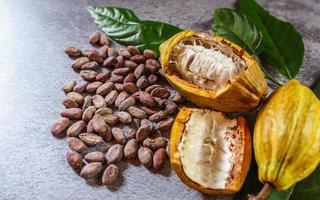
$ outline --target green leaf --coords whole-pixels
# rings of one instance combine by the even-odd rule
[[[159,54],[159,47],[161,43],[165,41],[173,35],[181,31],[178,27],[165,23],[154,21],[143,21],[138,18],[134,13],[134,12],[128,9],[111,7],[88,7],[88,10],[95,23],[109,36],[114,40],[119,43],[125,45],[131,45],[138,46],[142,50],[147,48],[155,51]]]
[[[217,35],[221,36],[235,43],[244,48],[251,54],[259,55],[263,49],[263,44],[262,35],[260,31],[256,27],[254,24],[250,23],[245,15],[234,10],[226,8],[216,9],[214,13],[215,24],[213,28],[213,32]]]
[[[244,13],[248,18],[250,22],[256,25],[256,26],[261,32],[263,36],[264,46],[264,50],[261,55],[263,60],[268,64],[274,67],[283,75],[289,79],[291,79],[295,77],[299,71],[303,60],[304,50],[304,46],[302,38],[298,31],[294,27],[291,23],[280,20],[273,16],[266,10],[259,5],[255,0],[237,0],[239,7],[240,12]]]
[[[312,89],[316,96],[320,99],[320,81],[316,82],[312,87]]]

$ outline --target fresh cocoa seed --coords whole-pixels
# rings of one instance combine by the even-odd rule
[[[115,65],[116,61],[117,61],[116,58],[117,57],[111,57],[113,56],[106,58],[103,63],[103,67],[110,67],[114,65]]]
[[[64,117],[74,120],[76,120],[81,119],[82,115],[82,110],[79,108],[68,108],[70,109],[65,109],[65,110],[61,112],[61,116]]]
[[[69,137],[68,140],[68,144],[69,148],[77,152],[81,152],[80,153],[87,149],[87,147],[84,143],[84,142],[79,139],[75,137]]]
[[[70,120],[68,118],[64,118],[64,117],[59,119],[55,121],[54,121],[51,127],[51,133],[56,137],[60,137],[64,135],[65,133],[65,131],[68,127],[70,123]]]
[[[143,106],[142,106],[139,108],[147,113],[147,115],[151,115],[156,113],[161,110],[159,109],[161,108],[150,108]]]
[[[92,70],[81,70],[80,73],[81,76],[84,80],[89,81],[94,81],[97,75],[97,72]]]
[[[125,60],[124,63],[124,67],[128,68],[132,70],[137,69],[135,68],[139,65],[138,64],[130,60]]]
[[[134,71],[134,74],[137,80],[138,79],[145,73],[145,68],[144,64],[139,64],[141,65],[138,65]]]
[[[160,64],[157,60],[153,59],[147,59],[145,63],[145,65],[146,71],[147,71],[154,74],[158,73],[159,69],[161,68]]]
[[[79,105],[83,105],[84,101],[84,97],[80,94],[76,92],[70,92],[67,94],[67,98],[68,97],[72,99]]]
[[[81,66],[81,70],[96,70],[98,67],[98,63],[95,61],[90,61],[92,62],[88,62],[84,64]]]
[[[169,130],[171,128],[172,124],[174,121],[174,119],[172,118],[168,118],[168,119],[161,121],[157,123],[155,129],[161,131]]]
[[[107,124],[106,129],[106,131],[101,133],[100,134],[100,135],[103,139],[105,141],[111,141],[112,139],[111,127]]]
[[[129,97],[129,94],[126,92],[124,91],[120,93],[117,97],[115,101],[115,106],[118,107],[119,107],[119,104],[125,100],[125,99]]]
[[[111,72],[107,71],[108,72],[103,72],[99,73],[96,77],[96,81],[104,82],[105,81],[110,78],[111,74]]]
[[[117,75],[121,75],[125,76],[129,73],[130,69],[128,68],[123,67],[121,68],[117,68],[113,70],[113,73]]]
[[[139,54],[140,54],[140,51],[137,47],[133,46],[127,46],[127,49],[132,56]]]
[[[93,127],[93,122],[91,119],[88,123],[86,128],[88,133],[94,133],[95,131]]]
[[[139,89],[143,89],[149,86],[149,83],[145,76],[141,76],[137,81],[136,84]]]
[[[94,95],[92,98],[92,102],[93,104],[97,109],[106,107],[106,103],[104,99],[101,95]]]
[[[158,81],[158,76],[154,74],[150,74],[152,75],[149,75],[148,80],[150,85],[151,84],[152,85],[157,83]]]
[[[153,122],[158,122],[167,118],[168,117],[168,113],[165,111],[162,110],[154,114],[149,117],[149,120]]]
[[[110,91],[106,96],[105,99],[107,105],[109,106],[113,104],[118,95],[118,92],[115,90]]]
[[[153,89],[151,93],[152,96],[154,97],[158,97],[162,99],[167,99],[170,95],[169,91],[166,89],[162,87],[158,87],[154,89]]]
[[[119,170],[117,166],[113,164],[110,164],[105,170],[102,177],[102,184],[106,185],[110,185],[114,183],[117,179],[119,175]]]
[[[115,127],[113,128],[112,129],[112,135],[114,139],[115,139],[117,143],[121,144],[125,144],[126,142],[126,138],[122,129]]]
[[[66,54],[71,57],[77,57],[81,55],[81,50],[74,46],[70,46],[66,48],[65,51]]]
[[[77,84],[73,87],[73,92],[82,93],[86,90],[86,88],[89,83],[90,82],[84,81],[81,82]]]
[[[123,146],[120,144],[114,144],[116,145],[112,145],[109,149],[105,155],[105,157],[107,161],[108,164],[111,164],[121,161],[123,156]]]
[[[117,115],[113,114],[106,114],[108,115],[104,115],[102,116],[105,121],[106,122],[110,125],[113,126],[117,124],[119,120],[119,117]]]
[[[123,89],[123,85],[119,83],[115,83],[114,86],[115,90],[119,91],[117,92],[121,92],[125,89]]]
[[[130,95],[132,97],[136,100],[139,101],[140,92],[138,92],[140,91],[136,92]]]
[[[156,150],[160,148],[166,148],[167,142],[168,142],[166,138],[162,137],[158,137],[154,139],[148,138],[146,138],[143,142],[143,146],[147,147],[152,150]]]
[[[116,49],[114,48],[110,48],[112,47],[108,48],[108,57],[115,57],[115,58],[119,55]]]
[[[125,144],[124,151],[124,157],[128,159],[135,159],[137,156],[138,151],[139,147],[139,145],[136,139],[130,139],[126,145]]]
[[[102,45],[105,45],[106,47],[109,46],[110,42],[109,38],[106,34],[102,33],[101,33],[99,42],[101,46]]]
[[[129,114],[133,117],[141,119],[146,118],[146,113],[142,110],[134,106],[129,106],[127,110]]]
[[[145,61],[145,57],[143,56],[144,55],[138,54],[133,56],[129,59],[132,61],[138,64],[144,63]]]
[[[67,93],[72,91],[73,87],[76,85],[76,81],[74,80],[69,80],[71,81],[67,81],[66,84],[65,82],[61,88],[63,91]]]
[[[138,158],[141,164],[148,168],[150,168],[152,166],[153,160],[153,152],[148,148],[144,147],[140,147],[138,151]]]
[[[99,50],[99,54],[101,55],[103,59],[106,59],[107,58],[108,46],[107,45],[103,45]]]
[[[71,63],[71,67],[75,70],[80,70],[83,65],[91,61],[86,57],[81,57],[76,59]]]
[[[136,80],[134,73],[129,73],[124,79],[123,83],[134,83]]]
[[[154,99],[157,103],[157,105],[161,108],[163,108],[165,104],[165,101],[167,100],[163,99],[162,99],[158,97],[154,97]]]
[[[107,124],[106,123],[102,117],[101,115],[94,115],[94,117],[92,119],[93,126],[94,130],[98,133],[103,133],[105,132],[107,128]]]
[[[114,83],[110,82],[107,82],[103,84],[97,88],[96,93],[98,95],[104,96],[110,92],[113,88],[114,87]]]
[[[125,131],[124,134],[125,132],[125,136],[128,140],[132,139],[135,139],[136,137],[136,131],[132,128],[128,127]]]
[[[158,149],[154,154],[153,159],[153,165],[154,169],[159,170],[162,168],[166,157],[166,152],[164,148],[162,148]]]
[[[178,111],[178,107],[177,104],[172,101],[168,100],[166,100],[165,103],[166,111],[170,114],[174,114]]]
[[[83,164],[81,155],[75,151],[71,150],[68,150],[67,155],[67,161],[70,166],[75,170],[78,170],[82,168]]]
[[[84,102],[82,108],[82,110],[84,110],[88,108],[90,105],[91,107],[92,101],[91,96],[89,95],[84,98]]]
[[[86,122],[90,121],[93,117],[95,113],[96,109],[94,106],[90,106],[84,110],[82,114],[82,120]]]
[[[120,103],[118,109],[121,111],[125,110],[129,107],[134,105],[135,103],[135,99],[133,97],[129,97],[124,100],[124,101]]]
[[[88,162],[99,162],[103,163],[105,160],[104,154],[103,153],[98,151],[93,151],[95,152],[91,152],[85,155],[84,159]]]
[[[85,122],[81,120],[79,121],[78,121],[72,125],[67,129],[67,135],[70,137],[76,137],[80,134],[83,129],[85,125]]]
[[[155,85],[151,85],[145,89],[145,92],[150,93],[156,88],[161,87],[161,85],[157,84],[153,84]]]
[[[72,99],[68,97],[65,97],[63,101],[63,106],[64,104],[65,108],[77,108],[78,106],[78,104]]]
[[[152,124],[151,126],[149,125],[141,125],[141,127],[137,130],[136,137],[137,141],[141,142],[146,138],[148,137],[152,129]]]
[[[127,93],[132,94],[138,91],[138,90],[137,86],[133,83],[124,83],[123,85],[124,91],[129,92]]]
[[[119,118],[119,119],[121,122],[126,124],[131,123],[132,120],[131,115],[126,112],[122,111],[117,112],[116,114]]]
[[[95,82],[93,82],[89,84],[88,85],[86,89],[86,91],[90,93],[94,93],[97,89],[99,87],[104,83],[97,81]]]
[[[123,56],[120,56],[120,55],[116,57],[117,62],[116,63],[114,67],[117,68],[122,68],[124,64],[124,60]]]
[[[80,176],[86,179],[92,178],[95,177],[101,172],[102,168],[102,164],[99,162],[93,162],[89,163],[83,167],[80,173]]]
[[[156,59],[157,57],[157,56],[156,52],[153,51],[149,49],[145,49],[143,53],[144,57],[147,59]]]
[[[101,108],[95,111],[96,116],[97,115],[99,115],[103,116],[108,114],[112,114],[112,112],[113,112],[111,108]]]
[[[118,83],[122,83],[124,78],[123,76],[119,75],[112,74],[110,78],[109,77],[108,82]]]
[[[178,102],[179,103],[183,102],[183,98],[181,94],[178,92],[173,93],[175,94],[169,95],[171,96],[167,99],[173,102]]]
[[[101,34],[99,33],[101,32],[95,31],[97,32],[93,32],[89,37],[89,43],[93,44],[93,45],[99,42]]]
[[[93,146],[100,143],[103,143],[103,141],[102,137],[99,136],[95,134],[91,133],[80,133],[79,136],[80,140],[82,140],[86,145]]]
[[[152,107],[156,106],[156,103],[152,96],[148,93],[146,92],[142,92],[141,90],[139,97],[139,101],[144,105],[148,107]]]
[[[128,60],[132,57],[131,56],[130,52],[126,49],[120,49],[118,53],[120,53],[118,54],[124,57],[124,59]]]

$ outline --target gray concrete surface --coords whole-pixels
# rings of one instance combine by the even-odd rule
[[[92,186],[87,183],[75,173],[71,169],[66,163],[65,156],[67,150],[66,139],[57,140],[51,136],[49,129],[51,122],[58,117],[61,109],[61,101],[64,95],[60,90],[60,86],[67,80],[80,78],[69,67],[70,60],[64,55],[63,50],[67,45],[74,44],[83,48],[88,47],[87,36],[97,28],[92,22],[85,8],[89,5],[119,6],[133,9],[141,19],[154,19],[176,24],[185,29],[190,28],[201,31],[209,31],[211,27],[212,13],[213,9],[221,7],[231,7],[234,1],[216,0],[208,0],[186,1],[182,0],[170,1],[165,0],[157,1],[106,1],[101,0],[97,1],[82,0],[77,1],[23,0],[0,0],[0,96],[1,100],[0,125],[0,200],[42,200],[67,199],[71,200],[84,199],[88,200],[109,199],[156,199],[160,200],[173,199],[181,200],[206,199],[217,199],[217,197],[210,197],[189,189],[180,182],[173,171],[165,170],[158,174],[154,174],[140,166],[128,165],[123,164],[123,176],[120,183],[117,187],[109,188],[102,186]],[[316,77],[320,77],[320,24],[320,5],[319,0],[261,0],[260,2],[276,15],[293,23],[302,34],[305,44],[305,57],[298,79],[310,86]]]

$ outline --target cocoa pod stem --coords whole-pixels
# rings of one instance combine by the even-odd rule
[[[267,199],[267,198],[271,192],[274,188],[270,183],[265,183],[263,187],[259,193],[257,193],[259,194],[255,196],[250,194],[248,196],[248,200],[263,200]]]

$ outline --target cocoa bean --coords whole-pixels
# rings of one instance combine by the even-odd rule
[[[114,87],[118,92],[122,92],[124,89],[123,90],[123,85],[119,83],[115,83],[114,86]]]
[[[83,129],[85,125],[85,122],[81,120],[79,121],[78,121],[72,125],[67,129],[67,135],[70,137],[76,137],[80,134]]]
[[[175,114],[178,110],[178,106],[173,101],[167,100],[165,102],[166,111],[170,114]]]
[[[94,93],[97,89],[99,87],[104,83],[100,82],[96,81],[97,82],[93,82],[89,84],[88,85],[86,89],[86,91],[90,93]]]
[[[91,61],[86,57],[81,57],[76,59],[71,63],[71,67],[75,70],[80,70],[83,65]]]
[[[124,68],[117,68],[113,70],[113,73],[117,75],[121,75],[125,76],[129,73],[130,69],[128,68],[122,67]]]
[[[81,66],[81,70],[96,70],[98,67],[98,63],[95,61],[90,61],[92,62],[88,62],[84,64]]]
[[[106,185],[110,185],[114,183],[117,179],[119,175],[119,170],[117,166],[113,164],[110,164],[105,170],[102,177],[102,184]]]
[[[82,105],[84,102],[84,97],[80,94],[76,92],[70,92],[67,94],[67,98],[68,97],[74,100],[78,105]]]
[[[143,56],[144,55],[138,54],[133,56],[129,59],[132,61],[138,64],[144,63],[145,61],[145,57]]]
[[[90,82],[84,81],[83,81],[79,83],[74,86],[73,91],[79,93],[83,93],[86,89],[86,88],[89,83]]]
[[[92,102],[95,107],[99,109],[99,108],[103,108],[106,107],[106,103],[104,99],[101,95],[94,95],[92,98]]]
[[[140,51],[137,47],[133,46],[127,46],[127,49],[132,56],[139,54],[140,54]]]
[[[149,83],[145,76],[141,76],[137,81],[136,84],[139,89],[143,89],[149,86]]]
[[[140,126],[145,126],[146,125],[151,126],[151,129],[153,125],[152,122],[147,119],[142,119],[140,123],[142,125]]]
[[[150,85],[151,84],[152,85],[157,83],[158,81],[158,76],[154,74],[150,74],[152,75],[149,75],[148,80]]]
[[[162,87],[158,87],[154,89],[153,89],[151,93],[152,96],[154,97],[158,97],[162,99],[167,99],[170,95],[169,91],[166,89]]]
[[[114,67],[117,68],[122,68],[124,64],[124,60],[123,56],[117,56],[116,61],[117,59],[117,61]]]
[[[120,53],[118,54],[124,57],[124,59],[128,60],[132,57],[131,56],[130,52],[126,49],[120,49],[118,53]]]
[[[157,57],[157,56],[156,52],[153,51],[149,49],[145,49],[143,53],[144,57],[147,59],[156,59]]]
[[[135,100],[139,101],[140,92],[138,92],[140,91],[136,92],[132,94],[131,93],[131,98],[132,96]]]
[[[133,117],[141,119],[146,118],[146,113],[142,110],[136,107],[132,106],[129,106],[127,110],[129,114]]]
[[[109,38],[106,34],[102,33],[101,33],[99,42],[101,46],[102,45],[105,45],[105,47],[109,46],[110,42]]]
[[[82,115],[82,110],[79,108],[68,108],[70,109],[65,109],[65,110],[61,112],[61,116],[64,117],[75,120],[81,119]]]
[[[134,74],[137,80],[138,79],[145,73],[145,68],[144,64],[140,64],[140,66],[139,64],[135,70],[134,69]]]
[[[123,154],[123,146],[120,144],[115,144],[110,147],[105,155],[105,157],[107,161],[108,164],[110,164],[118,162],[122,160]]]
[[[183,98],[179,92],[177,92],[173,94],[167,99],[173,102],[178,102],[179,103],[183,102]]]
[[[66,54],[71,57],[77,57],[81,55],[81,50],[74,46],[70,46],[66,48],[65,51]]]
[[[111,91],[106,95],[105,100],[107,105],[109,106],[113,104],[118,95],[118,94],[117,90],[113,90]]]
[[[161,108],[163,108],[165,104],[165,101],[167,100],[163,99],[162,99],[158,97],[154,97],[154,99],[157,103],[157,105]]]
[[[159,170],[162,168],[166,157],[166,152],[164,148],[162,148],[158,149],[154,154],[153,159],[153,165],[154,169]]]
[[[136,139],[130,139],[126,145],[125,144],[124,151],[124,157],[128,159],[135,159],[137,155],[139,147],[139,145]]]
[[[65,97],[63,101],[63,106],[64,104],[65,108],[77,108],[78,106],[78,105],[75,100],[72,99],[68,97]]]
[[[91,133],[83,133],[79,134],[80,141],[81,140],[87,145],[91,146],[101,143],[103,143],[103,141],[102,137],[99,136],[95,134]]]
[[[123,85],[124,91],[128,92],[130,94],[137,92],[138,90],[137,86],[133,83],[124,83]]]
[[[160,112],[160,108],[151,108],[153,109],[143,106],[142,106],[139,108],[147,113],[147,115],[152,115],[158,112],[159,110]]]
[[[92,178],[98,176],[99,172],[100,173],[102,169],[102,164],[99,162],[92,162],[88,164],[83,167],[80,173],[80,176],[86,179]]]
[[[93,151],[95,152],[91,152],[86,155],[85,155],[84,159],[88,162],[99,162],[103,163],[105,160],[104,154],[103,153],[98,151]]]
[[[153,84],[155,85],[151,85],[145,89],[145,92],[151,93],[155,88],[161,87],[161,85],[157,84]]]
[[[93,117],[95,113],[96,109],[94,106],[90,106],[84,110],[82,116],[82,120],[86,122],[90,121]]]
[[[108,58],[107,57],[108,47],[109,46],[105,45],[103,46],[99,49],[99,53],[102,57],[104,59]]]
[[[80,153],[87,149],[87,147],[84,143],[84,142],[79,139],[75,137],[69,137],[68,140],[68,144],[69,148],[77,152],[81,152]]]
[[[88,54],[88,56],[89,60],[94,61],[98,63],[103,63],[104,59],[103,61],[103,58],[98,51],[94,50],[91,50]]]
[[[94,81],[97,75],[97,72],[96,72],[92,70],[81,70],[80,73],[81,76],[84,80],[89,81]]]
[[[81,155],[75,151],[71,150],[68,150],[67,155],[67,161],[70,166],[75,170],[78,170],[82,168],[83,164]]]
[[[63,91],[67,93],[72,91],[73,87],[76,85],[76,81],[75,80],[71,80],[63,84],[63,86],[61,88]]]
[[[174,121],[174,119],[172,118],[168,118],[168,119],[161,121],[157,123],[155,129],[161,131],[169,130],[171,128],[172,124]]]
[[[120,103],[118,109],[121,111],[125,110],[129,107],[134,105],[135,103],[135,99],[133,97],[129,97],[124,100],[124,101]]]
[[[99,115],[103,116],[108,114],[112,114],[112,112],[113,112],[111,108],[101,108],[97,110],[96,110],[95,114],[98,115]]]
[[[110,48],[112,47],[108,48],[108,57],[115,57],[115,59],[118,55],[118,53],[116,49],[114,48]]]
[[[138,129],[140,126],[140,119],[138,119],[135,118],[131,121],[133,122],[129,125],[134,129]]]
[[[110,71],[107,71],[99,73],[96,77],[96,81],[99,81],[103,82],[110,78],[111,76],[111,72]]]
[[[124,67],[129,68],[129,69],[134,70],[138,65],[138,64],[130,60],[125,60],[124,63]]]
[[[134,83],[136,80],[134,73],[129,73],[124,79],[123,83]]]
[[[158,122],[167,118],[168,117],[168,113],[165,111],[162,110],[154,114],[149,117],[149,120],[153,122]]]
[[[147,147],[152,150],[156,150],[160,148],[166,148],[167,142],[168,142],[166,138],[162,137],[158,137],[154,139],[148,138],[146,138],[143,142],[143,146]]]
[[[141,164],[148,168],[150,168],[152,166],[153,160],[153,152],[149,149],[145,147],[140,147],[140,149],[138,151],[138,158]]]
[[[94,133],[95,131],[93,127],[93,122],[94,121],[90,120],[87,125],[87,132],[90,133]]]
[[[105,121],[106,122],[110,125],[113,126],[117,124],[119,120],[119,117],[117,115],[113,114],[106,114],[108,115],[104,115],[102,116]]]
[[[101,86],[97,88],[96,93],[98,95],[104,96],[110,92],[113,88],[114,87],[114,83],[110,82],[107,82],[101,85]]]
[[[51,133],[56,137],[60,137],[64,136],[65,132],[65,131],[68,127],[70,123],[70,120],[67,118],[61,118],[53,122],[53,123],[51,127]]]
[[[126,138],[122,129],[115,127],[113,128],[112,129],[112,135],[114,139],[115,139],[117,143],[121,144],[125,144],[126,142]]]
[[[116,114],[119,118],[119,119],[121,122],[126,124],[131,123],[132,119],[130,115],[131,114],[126,113],[128,112],[121,111],[119,112],[116,113]]]
[[[147,59],[145,63],[145,65],[146,71],[154,74],[158,73],[159,69],[161,68],[160,64],[157,60],[153,59]]]
[[[82,108],[84,110],[90,106],[92,105],[92,99],[90,95],[89,95],[84,98],[84,102]]]
[[[136,131],[132,128],[128,127],[125,132],[124,132],[126,137],[128,140],[133,139],[137,138],[136,137]]]
[[[141,142],[146,138],[148,137],[152,129],[152,124],[151,126],[149,125],[141,125],[141,127],[137,130],[136,137],[137,141]]]
[[[152,96],[148,93],[146,92],[142,92],[141,90],[139,97],[139,101],[144,105],[148,107],[152,107],[156,106],[156,103]]]
[[[97,32],[93,32],[89,37],[89,43],[93,44],[93,45],[99,42],[101,34],[99,33],[101,32],[95,31]]]
[[[111,127],[107,124],[106,129],[106,131],[101,133],[100,134],[100,135],[103,139],[105,141],[111,141],[112,139]]]
[[[112,74],[110,78],[109,77],[108,82],[118,83],[122,83],[124,78],[123,76],[119,75]]]
[[[94,115],[94,117],[92,119],[93,126],[94,130],[98,133],[104,133],[107,129],[107,125],[105,121],[104,120],[101,115]]]
[[[116,58],[117,57],[109,57],[105,59],[103,63],[103,67],[110,67],[114,65],[115,65],[116,61],[117,61]]]
[[[118,107],[119,107],[119,104],[124,101],[128,96],[129,98],[129,94],[128,93],[123,91],[123,92],[120,93],[117,97],[115,101],[115,106]]]

